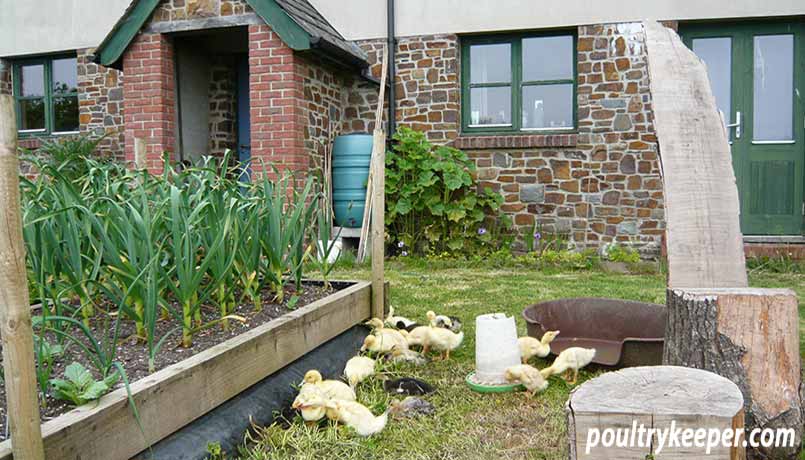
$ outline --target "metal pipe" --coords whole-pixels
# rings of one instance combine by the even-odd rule
[[[388,102],[388,139],[390,140],[394,134],[396,121],[396,96],[395,92],[396,68],[395,58],[396,54],[395,23],[395,0],[387,0],[387,26],[388,48],[389,57],[388,64],[388,78],[389,83]],[[380,83],[385,84],[386,82]]]

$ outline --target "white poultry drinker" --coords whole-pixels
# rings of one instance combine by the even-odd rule
[[[508,316],[502,313],[494,313],[476,317],[476,370],[467,377],[466,382],[474,390],[484,392],[498,392],[515,390],[519,385],[507,383],[504,376],[506,368],[521,364],[521,357],[517,339],[517,331],[514,317]]]

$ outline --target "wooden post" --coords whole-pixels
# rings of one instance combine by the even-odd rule
[[[2,334],[4,375],[8,414],[11,431],[14,460],[40,460],[44,458],[39,412],[38,389],[35,376],[35,360],[32,328],[20,205],[19,178],[19,164],[17,154],[17,131],[13,97],[0,94],[0,211],[3,215],[0,219],[0,334]]]
[[[383,111],[388,63],[388,50],[384,46],[381,76],[381,83],[373,135],[372,170],[372,217],[371,221],[372,235],[371,243],[372,249],[372,311],[374,317],[385,318],[384,272],[385,244],[385,222],[384,218],[385,206],[385,159],[386,137],[383,127]]]
[[[759,449],[753,458],[796,458],[803,432],[802,400],[800,393],[802,379],[800,359],[798,301],[793,291],[786,289],[733,288],[729,289],[671,289],[667,290],[668,320],[663,363],[698,368],[714,372],[734,382],[742,391],[745,403],[747,429],[793,429],[796,437],[796,447],[792,449]]]
[[[144,170],[148,168],[147,159],[146,146],[146,142],[144,138],[136,137],[134,139],[134,168],[138,170]]]

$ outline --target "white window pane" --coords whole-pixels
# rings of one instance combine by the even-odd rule
[[[470,125],[506,125],[511,124],[511,91],[510,87],[492,87],[488,88],[472,88],[470,92],[471,105],[470,120]]]
[[[558,84],[556,85],[528,86],[523,88],[523,114],[522,127],[528,129],[534,129],[569,128],[573,127],[573,84]]]
[[[524,39],[522,43],[523,63],[523,81],[572,79],[574,74],[573,63],[573,36],[558,36],[556,37],[539,37]]]
[[[40,64],[22,66],[20,70],[20,82],[21,96],[28,97],[39,97],[44,96],[45,92],[44,83],[44,65]]]
[[[723,38],[716,38],[694,39],[692,43],[694,53],[706,63],[708,75],[718,108],[722,113],[726,124],[735,122],[731,106],[732,39],[728,37]]]
[[[76,58],[67,58],[63,59],[57,59],[52,61],[52,69],[53,91],[55,93],[68,93],[77,91],[77,62]]]
[[[503,44],[477,45],[470,46],[470,73],[471,83],[507,83],[511,81],[511,47],[509,43]]]
[[[758,141],[783,140],[793,140],[793,112],[794,42],[793,35],[769,35],[767,36],[756,36],[754,40],[754,101],[753,124],[753,138]]]

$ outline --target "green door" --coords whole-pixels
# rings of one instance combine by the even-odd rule
[[[744,235],[802,235],[804,227],[805,197],[802,192],[805,173],[805,105],[802,100],[805,95],[805,26],[801,22],[751,22],[725,25],[701,24],[679,27],[686,44],[706,63],[716,102],[729,129],[734,166],[741,202],[741,226]]]

